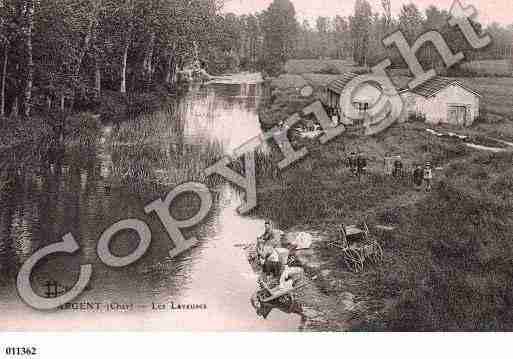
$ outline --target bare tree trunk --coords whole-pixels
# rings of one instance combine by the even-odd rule
[[[5,99],[6,79],[7,75],[8,55],[8,44],[5,44],[4,51],[4,59],[2,73],[1,97],[0,110],[0,117],[5,117],[5,107],[6,103]]]
[[[168,60],[167,73],[166,71],[165,83],[168,85],[173,85],[176,81],[176,60],[175,45],[173,45],[170,52]]]
[[[151,83],[152,77],[152,63],[153,57],[154,47],[156,36],[155,32],[152,32],[150,36],[150,40],[147,48],[146,53],[143,64],[143,68],[145,76],[145,80],[149,83]]]
[[[26,117],[30,116],[31,102],[32,95],[33,77],[34,69],[32,36],[33,26],[34,4],[33,0],[29,0],[27,13],[28,19],[28,26],[26,40],[27,55],[28,59],[27,64],[27,77],[25,91],[24,110],[24,114]]]
[[[169,56],[168,61],[167,70],[166,72],[165,83],[169,85],[170,83],[171,85],[171,69],[173,62],[173,57],[171,56]]]
[[[510,47],[510,55],[509,53],[510,61],[510,76],[513,76],[513,41]]]
[[[93,20],[91,20],[89,26],[88,31],[84,39],[84,42],[82,47],[79,53],[76,66],[75,69],[75,74],[74,72],[75,79],[79,79],[81,69],[83,61],[87,52],[89,48],[92,37]]]
[[[81,69],[85,56],[89,50],[91,44],[95,38],[96,30],[98,19],[99,14],[101,6],[101,0],[93,0],[93,8],[89,16],[89,21],[86,35],[85,35],[82,47],[80,50],[78,57],[74,75],[77,80],[80,74]]]
[[[129,41],[125,46],[122,61],[121,83],[120,92],[122,93],[126,93],[126,78],[127,62],[129,46]]]
[[[95,63],[95,86],[96,92],[99,96],[101,93],[101,71],[98,60],[96,60]]]
[[[127,34],[125,41],[126,41],[122,60],[122,67],[121,80],[120,93],[126,93],[127,81],[126,77],[128,53],[131,42],[132,31],[134,27],[134,22],[133,15],[134,17],[135,4],[134,0],[127,0],[125,5],[128,12],[127,15],[129,19],[127,28],[124,32]]]
[[[96,96],[100,97],[102,88],[101,87],[101,65],[102,63],[100,54],[100,50],[99,50],[97,45],[95,44],[93,47],[94,58],[95,72],[94,79]]]
[[[16,96],[13,102],[11,112],[11,116],[16,117],[18,117],[19,113],[19,100],[18,96]]]
[[[60,106],[61,112],[64,112],[65,110],[65,95],[61,95],[60,102]]]

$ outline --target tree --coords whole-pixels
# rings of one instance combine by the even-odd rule
[[[350,23],[351,35],[353,42],[353,58],[355,62],[362,66],[367,64],[367,57],[370,26],[371,24],[372,10],[370,4],[365,0],[356,0],[355,7],[354,16],[350,17]]]
[[[448,19],[450,15],[446,10],[439,10],[436,6],[432,5],[425,10],[426,15],[424,25],[424,31],[435,30],[440,30],[444,28],[447,24]]]
[[[295,41],[298,31],[298,25],[295,16],[295,10],[293,4],[288,0],[274,0],[269,7],[264,13],[262,27],[264,34],[264,45],[266,56],[265,70],[271,74],[276,74],[281,71],[282,67],[285,63],[293,54]]]
[[[247,19],[247,23],[246,23],[249,40],[249,62],[251,66],[255,66],[259,57],[258,45],[260,40],[260,30],[258,21],[257,17],[253,15],[249,15]]]
[[[240,21],[235,14],[230,13],[225,15],[220,23],[220,29],[218,30],[219,40],[218,47],[223,50],[223,61],[225,69],[232,71],[237,71],[240,63],[239,53],[242,46],[242,35],[243,27]]]
[[[370,36],[369,43],[372,50],[368,56],[368,62],[373,64],[378,62],[386,57],[387,51],[382,42],[383,37],[385,37],[388,30],[391,25],[388,21],[389,21],[386,16],[380,16],[379,14],[375,13],[372,18],[372,22],[370,28]]]
[[[34,47],[36,76],[35,80],[38,88],[38,94],[46,97],[47,109],[51,111],[53,98],[58,98],[61,104],[60,109],[62,110],[66,96],[72,97],[79,84],[81,50],[83,45],[83,28],[87,26],[81,20],[85,17],[83,9],[73,6],[65,6],[70,4],[65,0],[50,0],[41,3],[36,14],[34,37]]]
[[[128,54],[132,40],[132,32],[135,26],[135,21],[134,17],[135,9],[135,0],[125,0],[120,9],[120,16],[122,20],[122,25],[119,30],[125,33],[123,41],[124,43],[123,48],[122,63],[121,76],[120,93],[126,93],[127,89],[126,82],[127,66]]]
[[[426,15],[425,20],[423,26],[423,31],[425,32],[433,30],[441,32],[444,37],[448,36],[447,32],[453,31],[448,27],[447,22],[450,15],[446,10],[439,10],[436,6],[432,5],[426,9]],[[433,51],[433,46],[426,46],[420,51],[419,57],[422,63],[429,64],[433,68],[440,67],[441,57],[440,59],[435,51]]]
[[[25,112],[29,113],[32,98],[33,76],[34,72],[33,59],[33,31],[35,7],[35,3],[30,0],[5,0],[0,1],[1,17],[0,23],[1,27],[0,41],[3,45],[2,78],[2,84],[3,92],[1,101],[4,115],[6,111],[6,107],[9,100],[11,107],[11,115],[18,116],[21,99]]]
[[[220,15],[223,0],[0,0],[0,118],[8,114],[30,116],[34,111],[53,110],[55,102],[60,102],[60,111],[69,103],[68,109],[73,110],[76,104],[92,105],[96,102],[89,101],[92,94],[99,94],[103,87],[125,93],[132,90],[138,90],[141,83],[146,88],[159,82],[172,86],[176,80],[177,69],[194,59],[201,59],[204,64],[213,65],[207,60],[211,53],[225,52],[230,61],[240,57],[248,57],[254,66],[263,55],[262,15],[248,16]],[[271,7],[281,11],[278,18],[275,11],[270,11],[270,23],[279,25],[284,45],[278,53],[282,57],[290,56],[293,46],[292,36],[293,28],[280,18],[285,14],[295,22],[293,6],[285,0],[281,0]]]
[[[316,21],[316,26],[319,37],[319,46],[320,44],[319,55],[323,58],[327,56],[328,48],[329,36],[328,29],[329,23],[329,19],[326,17],[318,17]]]
[[[391,1],[389,0],[382,0],[382,5],[384,13],[385,24],[385,28],[387,32],[392,22],[391,3]]]
[[[27,118],[30,114],[32,97],[33,79],[34,75],[33,44],[32,38],[33,40],[34,17],[35,7],[34,0],[27,0],[24,5],[25,19],[25,34],[26,62],[26,79],[24,95],[24,114]]]
[[[295,52],[299,58],[310,58],[314,57],[314,53],[313,48],[315,42],[313,38],[314,34],[307,19],[305,19],[298,27],[298,33]]]
[[[421,13],[415,4],[409,3],[410,4],[403,5],[399,17],[399,28],[403,33],[405,37],[410,43],[414,43],[418,36],[422,33],[424,20]]]
[[[2,69],[1,71],[2,75],[1,79],[0,100],[0,118],[5,117],[6,111],[6,96],[7,78],[7,74],[9,55],[9,51],[12,33],[12,9],[6,1],[0,3],[0,45],[3,49]]]
[[[493,59],[507,59],[511,58],[511,50],[513,43],[513,35],[512,26],[508,27],[505,27],[495,22],[487,25],[486,32],[492,37],[493,41],[490,46],[486,50],[486,57]]]
[[[341,59],[342,58],[347,58],[347,57],[351,50],[351,41],[348,21],[344,18],[337,15],[334,20],[335,42],[337,58]]]

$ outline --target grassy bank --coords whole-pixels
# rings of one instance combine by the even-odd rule
[[[73,110],[59,111],[37,111],[37,107],[30,118],[9,116],[0,120],[0,129],[3,134],[0,140],[0,148],[2,152],[0,159],[0,184],[10,183],[16,174],[34,170],[34,163],[51,163],[61,156],[65,150],[73,146],[95,146],[101,138],[103,124],[108,123],[120,124],[128,119],[132,119],[144,113],[149,114],[159,109],[169,95],[162,91],[156,91],[149,93],[136,93],[122,94],[115,92],[105,91],[100,98],[86,101],[80,99],[75,102]]]
[[[98,113],[103,123],[110,122],[117,123],[126,121],[128,119],[133,118],[142,114],[156,112],[162,105],[170,94],[164,89],[157,89],[152,92],[127,93],[125,94],[113,91],[105,91],[92,109],[86,109]]]
[[[394,126],[378,136],[363,138],[346,134],[325,146],[314,141],[306,145],[309,150],[307,157],[284,171],[273,171],[270,160],[265,161],[267,177],[258,176],[258,215],[272,220],[285,230],[311,232],[316,239],[312,251],[303,254],[302,262],[322,293],[333,298],[354,297],[351,305],[339,303],[326,310],[331,318],[344,318],[338,327],[343,330],[347,325],[355,330],[512,330],[511,314],[504,315],[512,300],[510,263],[513,253],[510,241],[513,230],[513,173],[511,167],[513,155],[509,153],[494,155],[470,150],[460,142],[429,135],[424,123],[414,122]],[[328,241],[336,238],[336,225],[357,223],[365,219],[385,249],[385,262],[379,266],[369,266],[361,275],[348,271],[340,255],[327,245]],[[429,160],[438,168],[435,172],[436,183],[433,193],[413,189],[410,178],[394,179],[383,175],[383,157],[386,152],[401,154],[407,166]],[[351,176],[343,161],[347,152],[360,149],[369,159],[369,174],[359,180]],[[463,130],[472,135],[481,132],[480,127]],[[394,227],[393,231],[385,231],[376,225]],[[289,104],[280,111],[290,111],[294,105]],[[282,158],[278,155],[271,155],[273,162]]]
[[[460,65],[461,69],[467,72],[483,76],[513,76],[513,71],[511,63],[511,60],[478,60],[474,61],[466,62]]]
[[[72,109],[45,111],[35,109],[30,118],[12,116],[1,119],[0,128],[4,135],[0,140],[0,146],[5,149],[26,145],[40,147],[42,150],[59,142],[71,142],[75,141],[92,142],[94,136],[98,134],[98,130],[101,124],[110,123],[120,123],[146,113],[151,113],[158,110],[169,95],[163,89],[154,92],[128,93],[124,94],[113,91],[104,91],[100,97],[86,100],[77,99]]]
[[[510,264],[513,253],[511,235],[513,228],[513,172],[511,168],[513,157],[510,153],[500,155],[478,154],[450,166],[434,193],[410,208],[402,208],[398,229],[386,242],[387,260],[382,271],[382,281],[386,287],[398,287],[397,305],[384,316],[388,330],[445,330],[452,331],[493,330],[511,330],[513,322],[509,308],[512,302],[511,279],[512,273]],[[367,328],[373,329],[372,322]]]
[[[284,68],[285,71],[290,74],[324,73],[327,74],[340,74],[351,71],[362,71],[367,68],[356,65],[353,60],[346,59],[344,60],[338,60],[330,59],[332,60],[306,59],[303,60],[293,59],[287,61]]]

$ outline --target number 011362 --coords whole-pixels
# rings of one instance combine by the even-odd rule
[[[33,356],[37,355],[37,348],[33,347],[5,347],[5,355],[12,356]]]

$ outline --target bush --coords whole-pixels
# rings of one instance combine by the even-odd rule
[[[115,91],[104,91],[101,97],[101,101],[99,109],[101,116],[102,121],[107,122],[119,122],[122,118],[126,116],[127,108],[125,95]]]
[[[67,138],[74,140],[78,140],[82,144],[88,145],[92,145],[96,143],[100,136],[101,129],[101,125],[100,121],[99,116],[91,113],[81,113],[68,116],[65,120],[65,133]]]
[[[324,74],[338,75],[342,73],[335,65],[331,64],[325,64],[321,69],[313,73]]]
[[[99,112],[100,112],[102,121],[118,123],[145,113],[150,113],[156,111],[162,106],[164,97],[166,92],[164,88],[158,88],[155,92],[137,93],[130,93],[124,94],[112,91],[106,91],[103,93]]]

